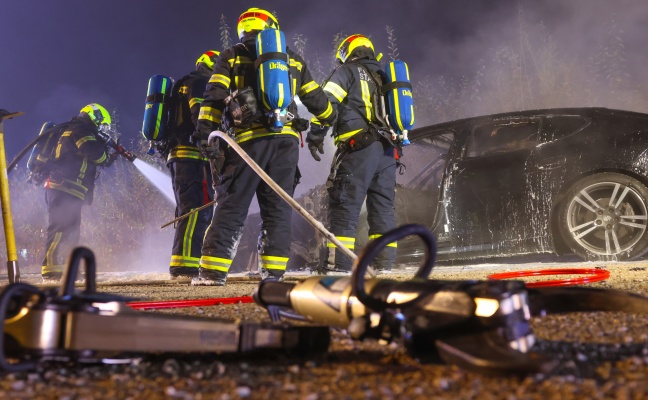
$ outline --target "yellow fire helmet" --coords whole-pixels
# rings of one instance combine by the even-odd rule
[[[346,38],[339,46],[336,54],[336,58],[342,63],[346,61],[350,54],[352,54],[354,50],[361,46],[363,46],[369,49],[373,52],[375,52],[372,42],[366,36],[358,34],[354,34]]]
[[[237,26],[237,32],[241,41],[243,37],[252,32],[257,32],[269,28],[279,30],[279,25],[277,19],[269,12],[265,10],[257,8],[251,8],[240,15]]]
[[[214,64],[219,55],[219,51],[213,50],[209,50],[202,54],[196,61],[196,68],[201,63],[205,64],[208,68],[213,70]]]
[[[92,103],[80,109],[80,113],[88,115],[94,124],[98,126],[103,125],[111,125],[111,117],[108,111],[102,106],[96,103]]]

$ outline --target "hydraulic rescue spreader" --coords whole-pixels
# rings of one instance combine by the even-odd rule
[[[263,280],[254,296],[257,303],[265,307],[274,321],[284,318],[310,321],[344,329],[356,340],[376,339],[388,342],[395,341],[403,343],[411,356],[421,361],[443,361],[485,374],[519,374],[545,372],[553,368],[558,361],[533,351],[535,339],[530,324],[531,317],[548,314],[588,311],[617,311],[648,314],[648,297],[615,290],[579,287],[563,288],[528,288],[523,281],[475,280],[449,281],[428,279],[434,262],[436,246],[433,236],[424,226],[414,224],[401,226],[369,243],[359,257],[351,277],[328,276],[308,278],[298,284]],[[387,244],[410,235],[418,235],[427,245],[426,259],[412,280],[365,279],[366,267]]]
[[[33,286],[22,283],[10,284],[0,295],[0,318],[4,323],[4,335],[0,335],[0,369],[12,372],[34,369],[41,361],[113,362],[117,359],[127,359],[148,354],[196,354],[208,357],[220,355],[281,354],[301,356],[319,354],[327,351],[330,339],[328,326],[294,326],[287,324],[244,322],[222,319],[170,315],[136,311],[126,305],[130,299],[96,291],[96,269],[93,252],[80,246],[73,251],[60,288],[42,291]],[[81,260],[85,262],[85,291],[75,291],[75,284]]]

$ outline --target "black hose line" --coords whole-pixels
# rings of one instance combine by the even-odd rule
[[[96,265],[94,253],[89,249],[80,245],[74,249],[69,259],[68,266],[64,272],[63,283],[59,290],[59,296],[65,298],[73,295],[74,293],[75,284],[79,271],[79,265],[81,260],[85,260],[85,275],[86,285],[85,294],[92,294],[96,293]]]
[[[424,226],[419,224],[407,224],[396,228],[371,241],[367,244],[357,260],[351,276],[352,293],[357,297],[360,302],[369,308],[378,311],[388,308],[402,307],[417,299],[404,303],[396,304],[392,304],[367,294],[365,288],[365,277],[368,266],[387,245],[402,238],[412,235],[418,236],[422,239],[426,246],[425,259],[414,276],[418,278],[427,279],[433,268],[436,257],[437,250],[436,241],[430,230]]]

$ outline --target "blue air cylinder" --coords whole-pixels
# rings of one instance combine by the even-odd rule
[[[163,75],[152,75],[149,80],[144,116],[143,120],[142,133],[145,139],[152,141],[159,141],[165,139],[167,125],[168,123],[171,92],[173,81],[170,77]]]
[[[386,67],[387,83],[383,87],[383,92],[387,98],[389,113],[389,119],[392,126],[401,139],[403,145],[410,144],[407,135],[414,125],[414,111],[412,90],[412,86],[410,82],[408,67],[406,63],[400,60],[396,60],[390,62]]]
[[[39,140],[37,144],[33,147],[27,162],[27,167],[29,171],[34,171],[36,167],[36,162],[48,162],[44,157],[49,157],[49,154],[41,154],[44,149],[53,147],[48,143],[46,143],[50,140],[58,140],[58,138],[50,138],[48,139],[43,139]],[[56,125],[52,122],[48,121],[43,124],[39,133],[39,137],[41,136],[52,127]],[[39,155],[41,159],[39,161]]]
[[[255,63],[257,74],[258,88],[265,108],[272,111],[271,129],[276,132],[280,132],[283,127],[282,114],[285,114],[285,110],[292,101],[289,68],[289,58],[286,52],[286,45],[284,33],[275,29],[264,29],[258,35],[256,41],[257,59]]]

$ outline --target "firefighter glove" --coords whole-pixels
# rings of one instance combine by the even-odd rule
[[[198,146],[201,152],[206,159],[212,160],[218,158],[220,154],[220,148],[219,150],[218,140],[209,145],[207,140],[201,140]]]
[[[310,151],[313,158],[317,161],[321,161],[320,156],[316,153],[324,154],[324,141],[326,132],[328,129],[328,127],[323,127],[316,124],[311,124],[311,128],[308,133],[306,139]]]

